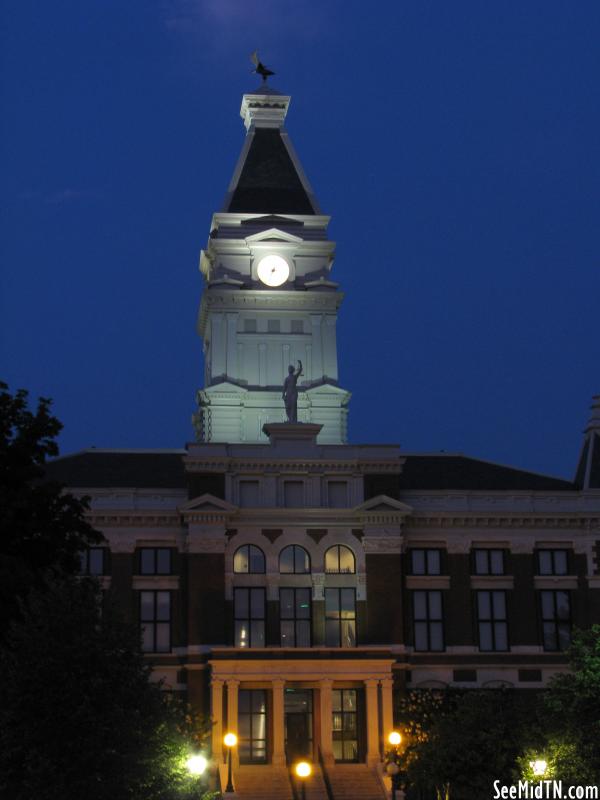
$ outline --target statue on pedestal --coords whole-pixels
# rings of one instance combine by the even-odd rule
[[[297,382],[300,375],[302,375],[302,364],[299,359],[296,371],[291,364],[288,369],[288,374],[284,382],[282,397],[284,401],[288,423],[297,423],[297,405],[298,397]]]

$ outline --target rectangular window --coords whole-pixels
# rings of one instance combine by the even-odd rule
[[[422,651],[444,651],[444,645],[442,595],[441,591],[436,590],[432,591],[413,591],[413,609],[414,643],[415,650]]]
[[[411,549],[411,570],[413,575],[441,575],[441,551],[438,549]]]
[[[257,329],[257,323],[256,319],[246,319],[244,322],[244,332],[249,333],[256,333]]]
[[[504,564],[504,551],[501,549],[491,549],[483,548],[473,550],[473,562],[474,574],[479,575],[502,575],[505,573]]]
[[[247,507],[259,507],[259,482],[251,480],[241,480],[239,483],[239,496],[240,506]]]
[[[300,334],[304,332],[303,320],[299,319],[291,319],[291,332],[294,334]]]
[[[358,693],[356,689],[332,689],[332,714],[333,754],[336,762],[358,762]]]
[[[267,331],[270,333],[280,333],[280,320],[276,319],[269,319],[267,322]]]
[[[333,508],[344,508],[348,506],[348,485],[346,481],[329,481],[327,485],[328,503],[328,507]]]
[[[479,642],[479,650],[484,651],[508,651],[507,615],[506,610],[506,593],[502,591],[477,591],[477,607]]]
[[[299,508],[304,507],[304,483],[301,481],[284,481],[284,506],[290,508]]]
[[[563,651],[569,647],[571,639],[571,623],[570,596],[568,591],[554,590],[545,590],[540,592],[543,646],[546,651]]]
[[[356,593],[354,588],[325,588],[326,646],[335,647],[356,647]]]
[[[568,551],[565,549],[541,549],[537,551],[538,553],[538,575],[564,575],[568,574]]]
[[[235,588],[234,593],[234,623],[235,647],[265,647],[265,621],[266,611],[265,588]]]
[[[282,647],[311,647],[311,588],[280,588],[280,638]]]
[[[140,591],[140,618],[142,633],[142,648],[144,652],[170,652],[171,648],[171,593],[167,591]]]
[[[145,575],[167,575],[171,574],[171,548],[142,548],[139,550],[140,566],[140,574]]]
[[[267,759],[266,691],[262,689],[249,690],[241,689],[238,694],[238,719],[239,753],[240,763],[244,764],[255,763],[265,763]]]
[[[106,574],[106,548],[98,547],[89,547],[80,554],[81,562],[80,571],[82,575],[101,576]]]

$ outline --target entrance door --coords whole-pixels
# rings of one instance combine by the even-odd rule
[[[289,763],[305,758],[312,759],[313,755],[312,734],[312,690],[303,690],[287,688],[284,696],[285,718],[286,756]]]
[[[308,715],[305,713],[286,714],[287,730],[287,758],[290,763],[311,756],[308,751],[309,744],[308,727]]]

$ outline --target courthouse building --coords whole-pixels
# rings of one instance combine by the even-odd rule
[[[348,780],[365,798],[384,796],[376,775],[385,735],[393,728],[394,699],[410,688],[447,686],[541,688],[556,671],[564,670],[571,629],[600,622],[600,397],[595,397],[573,480],[555,478],[460,455],[405,452],[396,445],[349,444],[346,437],[350,395],[338,378],[336,323],[343,299],[333,266],[335,245],[327,236],[329,218],[321,211],[284,126],[290,98],[264,86],[243,98],[241,113],[247,134],[222,210],[214,214],[200,264],[204,284],[198,320],[206,367],[195,420],[198,441],[174,450],[87,450],[55,460],[48,472],[75,493],[91,495],[90,522],[105,534],[107,546],[90,550],[85,563],[143,630],[143,645],[157,677],[213,717],[213,754],[221,759],[223,733],[237,732],[235,783],[238,795],[252,797],[252,775],[275,797],[290,797],[285,764],[303,755],[323,767],[334,797],[349,797]],[[289,366],[299,366],[298,424],[286,423],[281,388]]]

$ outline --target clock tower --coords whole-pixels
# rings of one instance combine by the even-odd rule
[[[263,84],[255,93],[244,95],[240,113],[248,132],[221,211],[213,216],[208,244],[199,257],[204,284],[197,329],[204,343],[204,388],[197,393],[198,409],[193,418],[198,438],[206,442],[267,442],[262,425],[286,420],[281,388],[291,364],[296,370],[300,361],[303,369],[298,382],[298,421],[323,425],[317,441],[334,444],[346,443],[349,393],[339,386],[336,337],[337,313],[344,295],[331,277],[335,246],[326,233],[330,217],[323,215],[283,124],[291,99]]]

